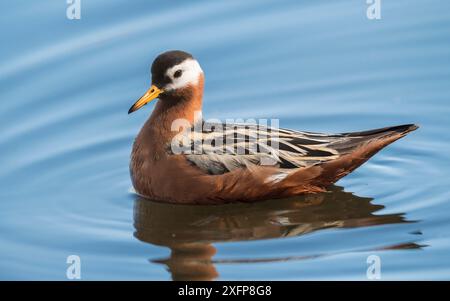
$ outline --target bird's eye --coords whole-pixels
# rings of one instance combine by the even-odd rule
[[[182,70],[178,70],[174,73],[174,77],[176,78],[179,78],[182,74]]]

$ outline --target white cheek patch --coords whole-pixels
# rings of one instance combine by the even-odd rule
[[[197,84],[199,79],[199,75],[203,73],[202,69],[197,61],[193,59],[187,59],[181,63],[170,68],[166,71],[166,75],[171,79],[172,83],[165,85],[164,90],[173,90],[177,89],[182,88],[190,84],[195,85]],[[183,71],[182,72],[182,76],[175,78],[174,73],[179,70]]]

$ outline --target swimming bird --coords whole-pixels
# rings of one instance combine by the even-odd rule
[[[147,198],[164,202],[191,204],[216,204],[239,201],[250,202],[271,198],[282,198],[307,193],[323,192],[333,183],[353,171],[381,149],[419,127],[413,124],[394,126],[365,131],[334,134],[317,133],[284,129],[257,123],[231,123],[209,122],[200,118],[204,86],[204,74],[197,60],[190,54],[183,51],[176,50],[165,52],[156,57],[151,67],[152,84],[146,93],[133,104],[128,113],[136,111],[154,99],[159,99],[150,117],[145,123],[134,141],[131,155],[130,172],[133,185],[136,193]]]

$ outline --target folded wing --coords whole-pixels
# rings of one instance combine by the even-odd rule
[[[285,169],[302,168],[337,159],[341,156],[350,153],[362,145],[374,139],[379,139],[396,133],[410,131],[414,125],[405,125],[360,132],[333,134],[318,133],[288,130],[262,126],[254,124],[237,124],[207,123],[203,122],[200,126],[195,126],[183,134],[183,138],[179,137],[177,145],[181,146],[176,153],[183,153],[190,162],[209,174],[222,174],[238,168],[249,168],[262,165],[274,166]]]

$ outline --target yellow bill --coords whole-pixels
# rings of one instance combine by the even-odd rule
[[[163,91],[164,90],[160,89],[154,85],[152,85],[148,91],[137,101],[131,107],[128,112],[128,114],[138,110],[145,105],[150,102],[154,99],[158,97]]]

